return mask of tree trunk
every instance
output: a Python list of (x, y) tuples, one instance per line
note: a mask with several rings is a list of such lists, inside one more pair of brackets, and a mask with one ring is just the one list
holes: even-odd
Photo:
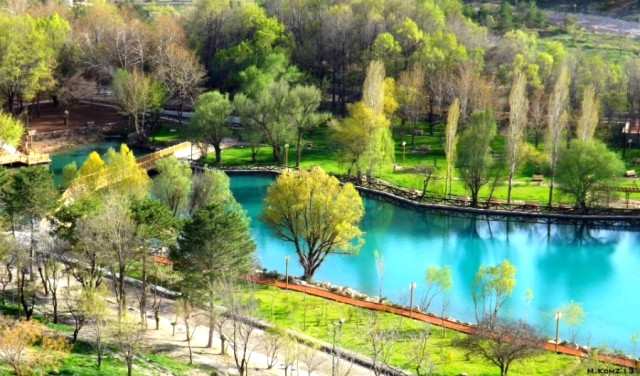
[(273, 160), (278, 163), (281, 164), (282, 162), (281, 158), (282, 158), (279, 145), (275, 144), (272, 144), (272, 148)]
[(47, 281), (43, 273), (42, 267), (39, 266), (38, 268), (38, 272), (41, 278), (41, 281), (42, 283), (45, 296), (47, 296), (49, 295), (49, 291)]
[[(219, 165), (221, 161), (221, 150), (220, 143), (214, 143), (213, 145), (215, 153), (215, 159), (216, 165)], [(207, 156), (202, 156), (205, 157)]]
[(295, 168), (298, 169), (300, 168), (301, 154), (302, 150), (301, 149), (301, 132), (302, 134), (300, 127), (298, 127), (298, 132), (296, 146), (296, 163)]
[(155, 330), (159, 330), (159, 323), (160, 319), (159, 314), (159, 310), (160, 309), (156, 308), (154, 310), (154, 316), (156, 325), (155, 326)]
[(141, 323), (144, 328), (146, 328), (146, 307), (147, 301), (146, 297), (148, 285), (147, 268), (147, 259), (146, 254), (143, 254), (142, 261), (142, 272), (141, 279), (142, 287), (141, 285), (140, 303), (139, 301), (140, 307), (140, 313)]
[(513, 173), (510, 173), (509, 175), (508, 184), (507, 203), (508, 206), (511, 202), (511, 198), (513, 179)]
[(30, 240), (30, 250), (29, 267), (30, 279), (31, 281), (35, 281), (35, 275), (33, 271), (35, 255), (35, 249), (36, 243), (34, 231), (35, 227), (35, 219), (32, 215), (30, 218), (31, 231)]
[(53, 323), (56, 324), (58, 323), (58, 308), (57, 293), (56, 291), (52, 289), (51, 292), (52, 292), (52, 296), (53, 316)]

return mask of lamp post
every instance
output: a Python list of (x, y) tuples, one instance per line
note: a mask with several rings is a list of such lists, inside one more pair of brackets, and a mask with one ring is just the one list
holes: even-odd
[(285, 279), (286, 289), (288, 289), (288, 265), (290, 258), (289, 254), (288, 256), (287, 254), (284, 259), (285, 259)]
[(289, 145), (288, 143), (284, 145), (285, 154), (284, 155), (284, 163), (285, 167), (288, 167), (288, 151)]
[(339, 331), (341, 332), (342, 325), (345, 321), (346, 320), (342, 318), (337, 321), (333, 322), (333, 332), (332, 353), (332, 376), (336, 376), (336, 340), (337, 332)]
[(555, 349), (556, 353), (558, 353), (559, 335), (559, 323), (560, 319), (562, 316), (562, 312), (558, 311), (557, 310), (555, 314), (556, 324), (555, 343)]
[(410, 318), (412, 318), (413, 304), (413, 295), (416, 284), (415, 282), (411, 282), (410, 284), (409, 282), (410, 294)]
[(405, 161), (405, 155), (406, 141), (403, 141), (402, 144), (402, 162), (404, 165)]

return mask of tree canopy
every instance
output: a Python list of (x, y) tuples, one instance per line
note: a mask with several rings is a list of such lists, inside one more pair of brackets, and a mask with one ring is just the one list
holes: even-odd
[(304, 271), (303, 280), (310, 280), (329, 254), (353, 254), (358, 252), (362, 242), (362, 231), (357, 226), (364, 213), (362, 200), (351, 183), (340, 185), (339, 181), (319, 168), (313, 168), (309, 170), (291, 171), (284, 171), (269, 188), (263, 206), (261, 220), (272, 230), (275, 236), (293, 244), (298, 260)]

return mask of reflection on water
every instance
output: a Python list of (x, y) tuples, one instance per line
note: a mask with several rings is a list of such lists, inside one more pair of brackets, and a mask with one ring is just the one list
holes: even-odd
[[(358, 256), (329, 256), (314, 278), (352, 287), (370, 295), (377, 295), (379, 286), (373, 250), (377, 249), (384, 259), (382, 291), (384, 296), (396, 301), (408, 303), (409, 282), (417, 282), (416, 297), (423, 293), (422, 281), (428, 265), (450, 266), (453, 282), (447, 314), (468, 321), (473, 321), (473, 305), (470, 295), (470, 285), (479, 266), (498, 263), (507, 258), (517, 269), (517, 283), (510, 300), (504, 311), (506, 315), (528, 319), (550, 336), (554, 336), (555, 324), (553, 313), (556, 308), (571, 301), (581, 302), (587, 316), (578, 333), (578, 343), (594, 345), (604, 344), (632, 352), (631, 333), (640, 332), (640, 303), (636, 290), (640, 283), (640, 249), (636, 246), (639, 236), (637, 232), (595, 229), (584, 226), (551, 226), (510, 221), (488, 221), (485, 217), (465, 218), (417, 212), (371, 199), (365, 199), (365, 216), (362, 222), (366, 242)], [(290, 244), (274, 239), (267, 228), (254, 219), (251, 226), (258, 246), (258, 257), (263, 267), (284, 272), (284, 255), (296, 256)], [(232, 175), (231, 183), (234, 194), (253, 219), (257, 217), (268, 185), (273, 179), (269, 176)], [(295, 262), (289, 264), (292, 274), (303, 272)], [(527, 305), (526, 289), (533, 291), (533, 300)], [(561, 337), (568, 338), (568, 331), (560, 322)]]

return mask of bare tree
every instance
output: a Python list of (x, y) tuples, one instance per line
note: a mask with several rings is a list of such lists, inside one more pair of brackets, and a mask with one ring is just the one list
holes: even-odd
[(63, 289), (62, 296), (62, 300), (67, 313), (73, 321), (73, 326), (72, 343), (76, 343), (79, 333), (83, 327), (89, 323), (89, 315), (82, 308), (80, 301), (80, 296), (82, 292), (82, 287), (74, 288), (67, 286), (67, 288)]
[(249, 285), (249, 292), (244, 291), (237, 285), (227, 284), (227, 288), (221, 292), (223, 304), (227, 309), (227, 314), (230, 318), (231, 322), (227, 329), (227, 337), (232, 348), (234, 361), (240, 376), (244, 376), (248, 375), (248, 363), (257, 345), (251, 342), (255, 329), (253, 321), (257, 316), (257, 302), (255, 298), (253, 286)]
[(43, 284), (45, 295), (51, 294), (51, 300), (53, 311), (53, 322), (58, 324), (58, 290), (60, 281), (64, 274), (64, 265), (61, 261), (61, 256), (69, 247), (68, 243), (62, 239), (58, 239), (51, 235), (47, 229), (41, 228), (38, 234), (38, 254), (41, 262), (38, 266), (38, 270)]
[(171, 99), (178, 100), (178, 119), (180, 124), (182, 124), (182, 116), (185, 103), (192, 101), (202, 92), (206, 74), (205, 70), (191, 51), (172, 42), (167, 48), (162, 51), (162, 56), (156, 69), (156, 74), (159, 81), (163, 83)]
[[(307, 375), (310, 376), (320, 368), (325, 361), (325, 359), (321, 357), (322, 352), (320, 350), (319, 346), (315, 344), (301, 344), (298, 349), (299, 354), (298, 358), (305, 364), (307, 371)], [(299, 369), (301, 367), (296, 367)]]
[(175, 301), (176, 315), (182, 319), (185, 327), (185, 332), (189, 355), (189, 364), (193, 363), (192, 340), (198, 326), (202, 325), (206, 320), (206, 318), (196, 310), (194, 303), (189, 296), (183, 296)]
[(509, 124), (506, 141), (506, 159), (508, 171), (508, 183), (507, 204), (510, 204), (513, 180), (516, 169), (521, 158), (521, 148), (523, 141), (524, 131), (527, 121), (528, 101), (526, 97), (526, 76), (521, 70), (515, 73), (509, 98)]
[(457, 344), (467, 349), (470, 353), (479, 355), (488, 361), (500, 368), (501, 376), (507, 376), (510, 366), (514, 361), (535, 356), (541, 353), (543, 342), (535, 329), (530, 325), (523, 321), (518, 321), (514, 322), (500, 319), (495, 323), (481, 322), (475, 332), (464, 339), (457, 342)]
[(283, 345), (285, 340), (286, 329), (282, 327), (277, 326), (273, 326), (268, 328), (265, 332), (264, 340), (262, 342), (262, 349), (266, 355), (267, 369), (271, 369), (278, 363), (277, 355), (279, 351)]
[(98, 288), (86, 287), (82, 289), (79, 299), (79, 314), (85, 315), (90, 329), (90, 336), (93, 340), (93, 345), (97, 355), (97, 367), (101, 368), (104, 347), (105, 327), (107, 323), (108, 315), (107, 297), (108, 293), (106, 286), (102, 286)]
[(565, 63), (560, 67), (560, 72), (549, 101), (548, 120), (548, 129), (546, 143), (547, 152), (549, 156), (550, 170), (549, 195), (548, 205), (551, 206), (553, 202), (553, 194), (556, 171), (556, 167), (560, 152), (561, 145), (568, 120), (568, 116), (566, 108), (568, 100), (570, 83), (569, 70)]
[(416, 373), (416, 376), (431, 374), (435, 366), (431, 359), (428, 342), (430, 331), (430, 324), (427, 323), (414, 330), (410, 333), (411, 343), (415, 344), (411, 347), (411, 351), (408, 357), (410, 360), (409, 365), (410, 363)]
[(133, 363), (134, 357), (137, 356), (146, 344), (145, 327), (144, 323), (130, 317), (126, 316), (123, 318), (119, 319), (112, 331), (110, 336), (113, 340), (120, 354), (124, 358), (127, 369), (127, 376), (132, 376)]
[[(297, 341), (293, 337), (286, 333), (283, 338), (283, 342), (281, 351), (282, 355), (282, 361), (284, 369), (285, 376), (287, 376), (289, 369), (291, 369), (298, 359), (300, 347)], [(291, 374), (293, 375), (293, 370), (291, 370)]]
[(368, 329), (366, 333), (366, 340), (371, 358), (371, 368), (375, 376), (383, 375), (386, 364), (388, 364), (394, 352), (394, 348), (398, 341), (399, 337), (399, 329), (382, 327), (379, 315), (376, 311), (370, 314), (368, 321)]

